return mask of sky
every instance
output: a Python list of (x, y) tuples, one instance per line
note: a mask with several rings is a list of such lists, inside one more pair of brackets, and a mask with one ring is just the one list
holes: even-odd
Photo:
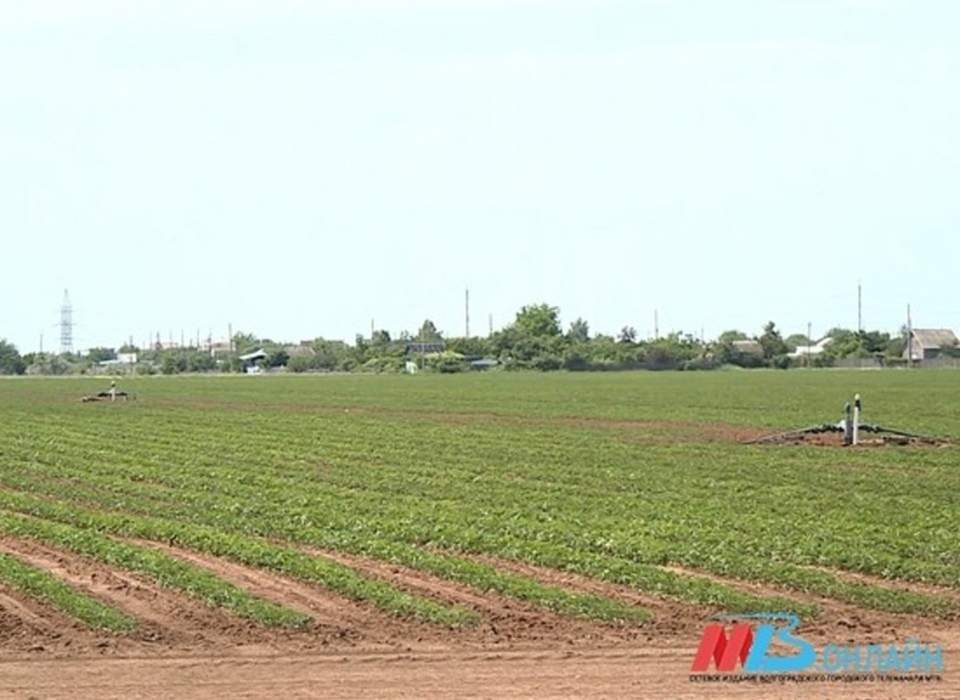
[(63, 292), (70, 291), (74, 349), (241, 332), (288, 342), (319, 337), (350, 340), (372, 328), (415, 333), (426, 318), (451, 337), (466, 333), (465, 292), (469, 288), (470, 333), (503, 327), (527, 303), (557, 306), (564, 326), (582, 316), (593, 332), (614, 334), (629, 324), (643, 337), (675, 331), (713, 337), (730, 328), (758, 334), (770, 320), (786, 335), (858, 326), (866, 328), (898, 332), (910, 307), (914, 326), (960, 328), (960, 310), (954, 289), (960, 250), (960, 3), (947, 0), (236, 0), (35, 0), (0, 4), (0, 334), (23, 352), (58, 349)]

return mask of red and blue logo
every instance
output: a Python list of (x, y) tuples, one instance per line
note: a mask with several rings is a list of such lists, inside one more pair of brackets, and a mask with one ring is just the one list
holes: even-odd
[[(817, 656), (815, 649), (810, 643), (792, 634), (801, 621), (795, 615), (780, 613), (761, 613), (763, 614), (726, 615), (718, 616), (714, 619), (750, 619), (772, 621), (756, 625), (746, 623), (734, 624), (728, 637), (726, 626), (721, 623), (711, 624), (705, 629), (691, 669), (691, 673), (706, 673), (713, 662), (717, 671), (723, 673), (736, 672), (738, 664), (744, 673), (775, 673), (798, 672), (809, 670), (816, 664)], [(794, 654), (785, 656), (772, 656), (769, 651), (774, 640), (797, 650)], [(783, 621), (778, 626), (773, 621)]]
[[(797, 680), (940, 680), (943, 667), (943, 651), (939, 644), (922, 645), (913, 637), (902, 645), (843, 645), (829, 644), (819, 653), (810, 642), (794, 634), (801, 621), (797, 616), (788, 613), (723, 614), (714, 618), (719, 621), (705, 628), (691, 668), (691, 680), (783, 680), (791, 678)], [(732, 621), (732, 626), (723, 622)]]

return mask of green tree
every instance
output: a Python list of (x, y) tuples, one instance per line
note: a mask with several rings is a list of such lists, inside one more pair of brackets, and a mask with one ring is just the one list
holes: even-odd
[(738, 330), (729, 330), (722, 332), (718, 338), (718, 343), (730, 343), (741, 340), (747, 340), (748, 338), (747, 334)]
[(175, 350), (168, 350), (163, 353), (160, 365), (160, 372), (167, 375), (182, 373), (187, 371), (187, 360), (183, 353)]
[(25, 373), (27, 367), (15, 345), (9, 342), (4, 339), (0, 339), (0, 374), (13, 375), (21, 375)]
[(208, 352), (196, 350), (186, 353), (186, 371), (195, 373), (211, 371), (217, 369), (217, 363), (215, 358)]
[(313, 368), (313, 364), (314, 356), (311, 356), (303, 354), (299, 354), (291, 357), (287, 364), (287, 369), (292, 372), (297, 373), (301, 373), (306, 372)]
[(30, 367), (31, 373), (45, 375), (60, 376), (65, 375), (71, 372), (72, 365), (68, 360), (66, 355), (57, 355), (50, 353), (40, 353)]
[(467, 338), (461, 337), (447, 340), (446, 347), (448, 351), (460, 354), (467, 357), (484, 357), (492, 352), (491, 345), (487, 338), (473, 337)]
[(265, 351), (267, 355), (263, 362), (266, 367), (273, 368), (281, 367), (286, 365), (290, 358), (288, 351), (284, 347), (274, 344)]
[(631, 344), (636, 343), (637, 337), (637, 332), (635, 328), (631, 326), (624, 326), (618, 335), (617, 341), (621, 343)]
[(113, 360), (117, 359), (117, 353), (113, 348), (99, 347), (94, 348), (90, 348), (87, 353), (87, 358), (91, 363), (96, 363)]
[(432, 320), (426, 319), (421, 326), (417, 336), (417, 341), (424, 342), (438, 342), (442, 340), (442, 337)]
[(351, 355), (348, 359), (358, 365), (362, 365), (369, 359), (370, 346), (366, 338), (361, 334), (356, 334), (354, 348), (353, 346)]
[(589, 327), (588, 322), (581, 318), (577, 318), (571, 325), (567, 335), (568, 340), (572, 342), (577, 342), (584, 343), (590, 341)]
[(244, 332), (236, 332), (233, 337), (233, 347), (235, 352), (239, 354), (244, 354), (256, 350), (264, 343), (252, 334)]
[(805, 347), (812, 345), (812, 341), (805, 335), (801, 334), (793, 334), (788, 337), (784, 341), (787, 347), (790, 352), (796, 351), (798, 348)]
[(312, 344), (314, 354), (310, 361), (310, 368), (320, 370), (334, 370), (350, 357), (349, 350), (342, 341), (330, 341), (323, 338), (316, 338)]
[(558, 337), (562, 335), (559, 317), (559, 309), (543, 303), (538, 305), (526, 305), (517, 313), (513, 326), (523, 335), (541, 338)]
[(517, 314), (514, 321), (491, 338), (492, 349), (497, 353), (507, 369), (520, 369), (527, 368), (545, 370), (558, 369), (563, 365), (565, 351), (570, 342), (563, 334), (560, 326), (558, 309), (545, 304), (524, 306)]
[(780, 333), (777, 329), (773, 321), (769, 321), (763, 328), (763, 334), (757, 339), (763, 349), (765, 358), (769, 360), (788, 354), (789, 350)]

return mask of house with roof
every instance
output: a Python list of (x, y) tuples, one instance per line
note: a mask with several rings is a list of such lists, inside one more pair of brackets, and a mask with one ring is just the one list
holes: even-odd
[(795, 351), (789, 354), (789, 356), (795, 358), (821, 355), (825, 351), (827, 347), (833, 340), (831, 336), (826, 336), (815, 343), (808, 345), (798, 345)]
[(444, 352), (445, 348), (445, 343), (441, 341), (435, 341), (431, 342), (410, 342), (406, 344), (405, 351), (405, 355), (440, 353)]
[(748, 355), (752, 355), (760, 359), (764, 358), (764, 349), (758, 340), (736, 340), (732, 342), (732, 346), (735, 351)]
[(943, 348), (960, 347), (960, 340), (951, 329), (912, 329), (910, 337), (903, 352), (903, 357), (914, 361), (938, 358), (942, 354)]
[(259, 374), (262, 372), (261, 367), (257, 362), (267, 359), (267, 354), (263, 348), (257, 350), (240, 356), (239, 358), (244, 364), (244, 369), (247, 374)]

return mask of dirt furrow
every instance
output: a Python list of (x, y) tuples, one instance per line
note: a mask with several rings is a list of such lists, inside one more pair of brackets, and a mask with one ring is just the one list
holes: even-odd
[(239, 564), (212, 555), (152, 541), (135, 540), (136, 544), (154, 548), (169, 555), (194, 564), (262, 598), (309, 615), (317, 622), (311, 634), (322, 644), (342, 644), (354, 646), (362, 642), (368, 645), (381, 645), (388, 650), (405, 643), (409, 634), (416, 636), (421, 625), (412, 621), (400, 620), (367, 604), (355, 601), (315, 586), (264, 570)]
[(35, 654), (43, 652), (50, 648), (60, 648), (69, 649), (77, 637), (84, 639), (86, 646), (95, 640), (95, 635), (81, 624), (36, 600), (28, 595), (5, 587), (0, 587), (0, 658), (25, 653)]
[(808, 566), (804, 568), (829, 574), (847, 582), (863, 584), (880, 588), (903, 591), (924, 595), (937, 597), (960, 603), (960, 588), (953, 588), (896, 579), (887, 579), (873, 575), (828, 567), (814, 566)]
[(800, 601), (816, 603), (821, 607), (822, 613), (817, 619), (803, 622), (798, 629), (808, 638), (826, 638), (837, 643), (856, 644), (887, 644), (905, 641), (911, 637), (921, 636), (929, 640), (956, 645), (958, 637), (956, 622), (901, 613), (893, 613), (859, 606), (823, 596), (805, 593), (769, 584), (734, 579), (699, 570), (676, 566), (660, 567), (676, 574), (709, 580), (756, 595), (789, 597)]
[(713, 612), (703, 607), (649, 594), (627, 586), (608, 582), (574, 573), (486, 554), (461, 554), (466, 558), (489, 565), (501, 570), (529, 577), (542, 583), (575, 592), (606, 597), (619, 602), (648, 609), (654, 614), (654, 620), (645, 626), (645, 635), (648, 640), (661, 638), (666, 635), (687, 634), (702, 627), (703, 621)]
[[(232, 647), (245, 642), (259, 641), (256, 627), (226, 612), (212, 607), (186, 594), (167, 589), (143, 577), (124, 571), (117, 571), (107, 565), (32, 541), (1, 537), (0, 550), (13, 554), (25, 562), (52, 574), (66, 583), (95, 597), (140, 621), (140, 629), (133, 635), (137, 640), (176, 646), (201, 647)], [(101, 638), (118, 636), (99, 632)]]
[(458, 633), (462, 638), (484, 640), (494, 644), (513, 643), (531, 643), (549, 639), (558, 640), (568, 646), (584, 643), (615, 646), (647, 638), (650, 631), (638, 625), (620, 625), (578, 618), (550, 611), (539, 606), (500, 594), (482, 590), (404, 566), (354, 554), (307, 547), (305, 551), (328, 558), (355, 569), (366, 575), (381, 579), (410, 592), (469, 608), (483, 615), (483, 623), (475, 629)]
[(52, 624), (48, 619), (34, 611), (26, 604), (17, 599), (13, 593), (8, 593), (2, 588), (0, 588), (0, 605), (6, 613), (10, 614), (18, 618), (27, 624), (40, 629), (48, 629), (52, 628)]

